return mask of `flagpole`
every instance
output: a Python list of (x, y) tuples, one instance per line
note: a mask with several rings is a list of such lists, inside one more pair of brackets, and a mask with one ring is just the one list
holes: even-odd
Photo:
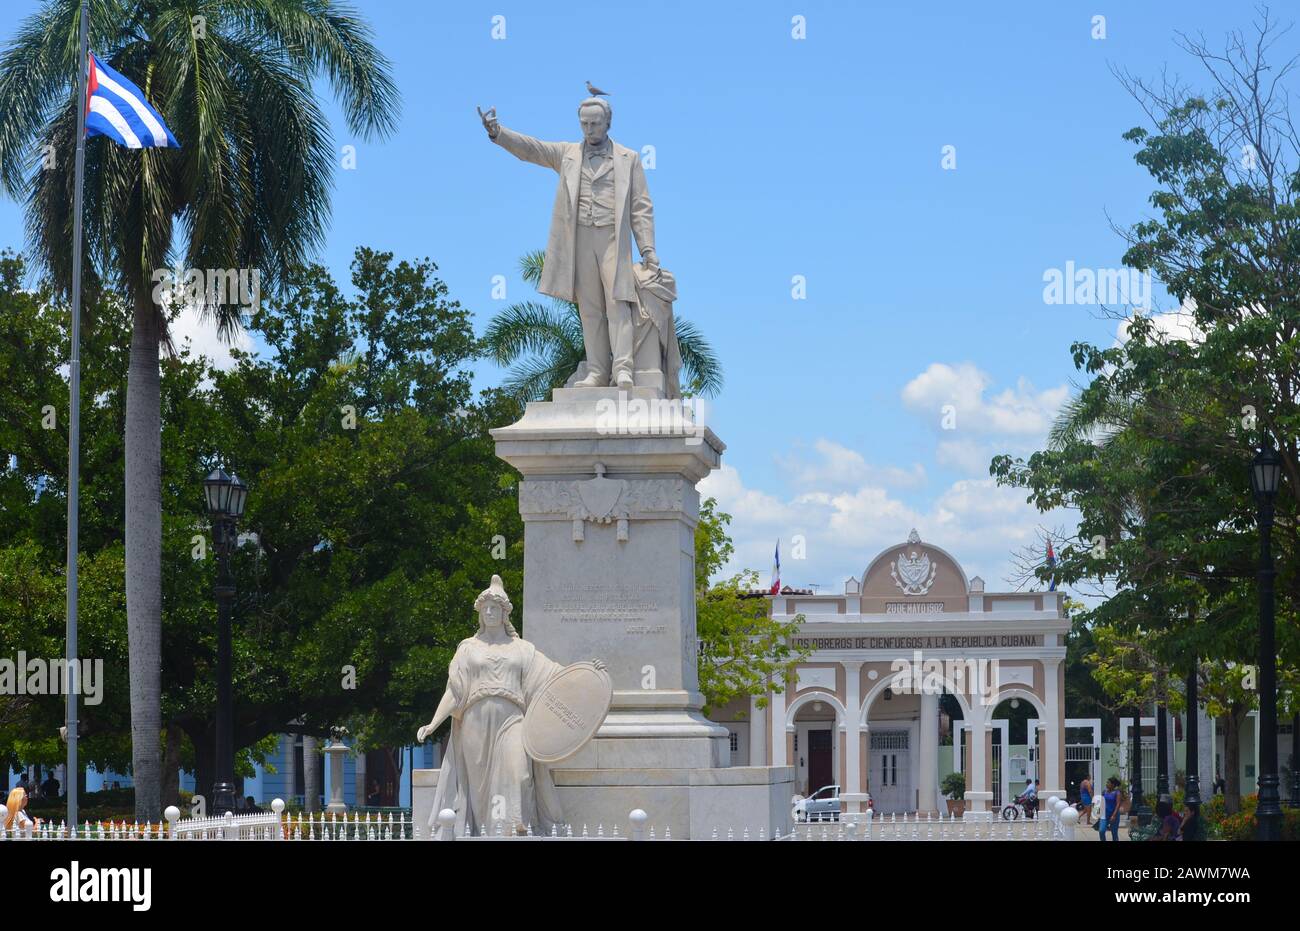
[(78, 551), (80, 404), (80, 336), (83, 229), (83, 191), (85, 162), (86, 100), (88, 77), (88, 40), (89, 6), (82, 0), (80, 14), (80, 52), (77, 81), (77, 130), (75, 154), (74, 224), (72, 256), (72, 309), (71, 325), (68, 501), (66, 654), (68, 667), (66, 719), (67, 741), (67, 761), (65, 774), (68, 824), (75, 834), (78, 817), (78, 695), (79, 689), (78, 630)]

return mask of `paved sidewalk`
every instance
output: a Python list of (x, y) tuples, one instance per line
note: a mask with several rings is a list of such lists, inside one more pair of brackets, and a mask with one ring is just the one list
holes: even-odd
[[(1076, 840), (1085, 840), (1101, 842), (1100, 834), (1096, 829), (1098, 822), (1094, 821), (1090, 824), (1079, 823), (1075, 825)], [(1118, 832), (1119, 842), (1126, 842), (1129, 838), (1129, 831), (1127, 817), (1120, 822)], [(1110, 842), (1110, 833), (1108, 829), (1106, 842)]]

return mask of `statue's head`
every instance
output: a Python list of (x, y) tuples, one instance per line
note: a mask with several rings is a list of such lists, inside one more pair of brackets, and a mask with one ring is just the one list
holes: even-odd
[(589, 97), (580, 103), (578, 112), (584, 139), (588, 144), (595, 145), (602, 144), (607, 137), (612, 120), (612, 109), (607, 101), (599, 97)]
[(501, 578), (493, 574), (490, 586), (477, 597), (474, 603), (475, 609), (479, 616), (479, 634), (489, 630), (494, 631), (503, 627), (512, 638), (519, 636), (509, 619), (513, 607), (504, 588)]

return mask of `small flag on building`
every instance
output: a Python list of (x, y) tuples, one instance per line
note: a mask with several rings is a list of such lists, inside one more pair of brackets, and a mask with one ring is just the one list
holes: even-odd
[(128, 148), (174, 147), (179, 149), (179, 144), (158, 113), (146, 100), (142, 92), (130, 81), (100, 61), (92, 54), (89, 60), (86, 127), (87, 136), (103, 135)]
[(781, 586), (780, 579), (779, 540), (779, 539), (776, 544), (774, 567), (772, 573), (772, 579), (770, 593), (773, 597), (778, 594)]
[[(1054, 568), (1056, 564), (1056, 560), (1050, 538), (1047, 539), (1046, 556), (1046, 565), (1050, 568)], [(1056, 581), (1053, 573), (1050, 580), (1049, 591), (1056, 591)]]

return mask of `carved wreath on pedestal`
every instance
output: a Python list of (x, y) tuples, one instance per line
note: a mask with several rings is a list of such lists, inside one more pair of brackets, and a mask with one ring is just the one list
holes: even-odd
[(594, 465), (595, 477), (581, 481), (525, 481), (520, 488), (520, 510), (522, 515), (565, 514), (572, 522), (572, 538), (575, 543), (585, 542), (585, 522), (607, 524), (616, 522), (617, 541), (627, 542), (629, 520), (642, 513), (679, 511), (682, 507), (682, 484), (680, 480), (649, 480), (632, 482), (605, 477), (605, 466), (599, 462)]

